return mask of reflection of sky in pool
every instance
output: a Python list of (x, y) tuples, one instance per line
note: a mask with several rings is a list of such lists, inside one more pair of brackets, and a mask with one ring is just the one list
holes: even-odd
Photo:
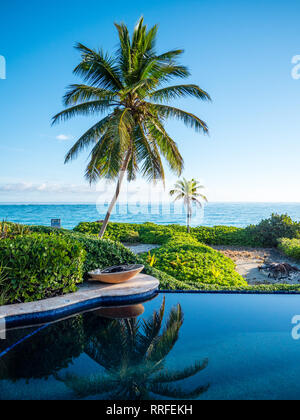
[[(203, 399), (300, 399), (300, 368), (299, 364), (300, 342), (292, 339), (292, 318), (296, 315), (300, 315), (300, 296), (258, 295), (213, 295), (191, 294), (166, 294), (165, 321), (168, 317), (173, 306), (180, 302), (184, 316), (183, 324), (179, 332), (179, 337), (173, 348), (167, 349), (164, 372), (192, 367), (196, 361), (208, 360), (208, 366), (203, 370), (181, 381), (174, 383), (183, 391), (187, 392), (210, 383), (210, 388), (198, 398)], [(107, 329), (110, 324), (119, 322), (100, 317), (104, 313), (94, 311), (49, 326), (12, 350), (0, 360), (0, 399), (76, 399), (74, 392), (58, 379), (71, 374), (81, 378), (86, 378), (90, 375), (106, 375), (106, 370), (93, 360), (91, 356), (108, 357), (105, 353), (97, 352), (97, 345), (105, 340), (122, 348), (115, 333), (120, 330)], [(0, 352), (37, 328), (26, 330), (17, 330), (9, 332), (7, 341), (0, 341)], [(155, 299), (144, 304), (145, 311), (138, 319), (149, 319), (155, 310), (159, 310), (164, 296), (160, 295)], [(139, 308), (125, 311), (126, 316), (137, 315), (142, 312)], [(101, 394), (84, 398), (107, 398), (107, 394)], [(145, 366), (139, 365), (138, 369), (145, 372)], [(94, 345), (92, 354), (90, 348)]]

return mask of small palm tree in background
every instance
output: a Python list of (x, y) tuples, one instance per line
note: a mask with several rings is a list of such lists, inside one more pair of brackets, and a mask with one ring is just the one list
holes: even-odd
[(171, 196), (176, 196), (174, 201), (183, 200), (187, 211), (187, 230), (190, 234), (190, 225), (192, 214), (192, 208), (193, 204), (195, 204), (202, 208), (202, 204), (199, 198), (207, 202), (207, 198), (202, 194), (199, 191), (204, 188), (199, 182), (194, 179), (192, 179), (189, 181), (184, 178), (183, 180), (179, 180), (175, 185), (173, 190), (169, 191)]
[(126, 174), (129, 181), (134, 180), (139, 172), (150, 181), (165, 180), (162, 158), (166, 160), (172, 172), (180, 176), (183, 169), (183, 159), (174, 140), (170, 137), (165, 128), (166, 119), (173, 118), (183, 121), (187, 126), (199, 132), (208, 133), (207, 124), (192, 113), (164, 104), (176, 99), (189, 96), (202, 100), (210, 100), (209, 95), (195, 84), (167, 85), (174, 78), (187, 78), (190, 74), (187, 67), (180, 65), (177, 60), (184, 50), (174, 50), (158, 55), (155, 49), (157, 34), (157, 25), (148, 30), (141, 17), (131, 37), (125, 24), (116, 25), (119, 37), (119, 47), (116, 53), (112, 56), (100, 50), (93, 50), (79, 43), (76, 47), (81, 52), (81, 63), (75, 68), (74, 73), (82, 77), (85, 83), (70, 86), (64, 98), (64, 104), (67, 108), (53, 118), (53, 123), (66, 120), (78, 115), (93, 116), (104, 114), (104, 118), (97, 122), (75, 143), (66, 156), (65, 162), (75, 159), (80, 152), (88, 148), (92, 148), (85, 176), (91, 183), (103, 178), (118, 180), (116, 191), (110, 205), (99, 236), (103, 237), (113, 209), (118, 199), (122, 182)]

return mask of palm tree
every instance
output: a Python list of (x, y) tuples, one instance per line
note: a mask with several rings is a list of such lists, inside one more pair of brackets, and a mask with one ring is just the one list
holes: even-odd
[(129, 181), (134, 180), (139, 172), (150, 181), (164, 180), (165, 176), (162, 157), (165, 159), (174, 173), (180, 175), (183, 169), (183, 159), (174, 140), (170, 137), (165, 128), (165, 121), (172, 117), (183, 121), (186, 126), (193, 128), (198, 132), (209, 133), (206, 123), (193, 114), (165, 104), (174, 99), (190, 96), (202, 100), (210, 100), (209, 95), (198, 86), (193, 84), (166, 85), (174, 78), (187, 78), (190, 74), (187, 68), (176, 61), (184, 50), (174, 50), (158, 55), (155, 48), (157, 25), (148, 30), (141, 17), (131, 37), (125, 24), (115, 24), (119, 37), (119, 47), (114, 57), (100, 50), (94, 50), (78, 43), (76, 47), (80, 52), (82, 60), (74, 70), (75, 74), (81, 76), (86, 84), (71, 85), (64, 97), (64, 104), (67, 108), (52, 118), (54, 123), (66, 120), (78, 115), (96, 116), (104, 113), (104, 117), (83, 134), (66, 155), (65, 163), (77, 157), (78, 153), (92, 146), (92, 148), (85, 176), (92, 183), (103, 177), (112, 180), (118, 179), (117, 187), (99, 235), (102, 238), (119, 195), (122, 182), (126, 173)]
[(179, 180), (175, 185), (173, 190), (169, 191), (171, 196), (177, 195), (176, 196), (174, 201), (183, 200), (187, 210), (187, 232), (190, 233), (190, 223), (192, 215), (192, 206), (194, 203), (202, 208), (202, 204), (199, 198), (207, 202), (207, 198), (203, 194), (199, 193), (199, 190), (205, 188), (199, 182), (194, 179), (192, 179), (189, 181), (184, 178), (183, 177), (183, 181)]
[(173, 386), (169, 384), (189, 378), (206, 368), (209, 361), (197, 362), (193, 365), (182, 370), (170, 371), (165, 369), (164, 364), (165, 358), (173, 348), (178, 338), (180, 329), (183, 323), (183, 315), (180, 305), (172, 309), (167, 320), (165, 327), (161, 333), (163, 319), (165, 311), (165, 299), (160, 310), (154, 313), (150, 320), (139, 322), (134, 319), (126, 319), (109, 321), (105, 320), (106, 326), (99, 329), (99, 317), (98, 322), (98, 333), (92, 335), (85, 347), (85, 353), (98, 364), (104, 368), (104, 373), (100, 375), (94, 375), (87, 377), (82, 377), (72, 374), (68, 374), (64, 376), (56, 375), (57, 379), (61, 381), (76, 394), (79, 399), (97, 395), (103, 395), (107, 398), (115, 400), (139, 400), (152, 399), (153, 395), (173, 398), (186, 399), (197, 398), (209, 388), (202, 385), (190, 390), (184, 390), (179, 386)]

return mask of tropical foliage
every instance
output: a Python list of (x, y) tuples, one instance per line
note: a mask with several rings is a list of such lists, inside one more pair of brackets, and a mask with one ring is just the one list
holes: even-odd
[[(251, 225), (245, 228), (239, 228), (231, 226), (223, 226), (207, 227), (208, 226), (190, 227), (191, 236), (195, 237), (198, 241), (207, 245), (231, 245), (257, 247), (276, 247), (280, 238), (300, 238), (300, 223), (293, 221), (288, 215), (283, 215), (273, 214), (270, 218), (263, 220), (258, 225)], [(155, 244), (163, 244), (175, 234), (180, 232), (183, 233), (187, 230), (184, 226), (176, 225), (157, 225), (153, 223), (135, 224), (110, 223), (107, 230), (106, 237), (110, 239), (125, 242), (139, 242)], [(99, 228), (99, 223), (93, 223), (85, 222), (79, 224), (75, 229), (75, 231), (88, 234), (97, 235)]]
[(82, 282), (83, 270), (83, 265), (86, 253), (81, 245), (76, 241), (72, 241), (62, 237), (52, 236), (48, 236), (37, 234), (29, 234), (31, 235), (18, 236), (13, 239), (5, 239), (0, 241), (0, 265), (2, 268), (2, 288), (0, 285), (0, 291), (5, 294), (7, 303), (26, 302), (54, 296), (59, 294), (77, 291), (76, 284)]
[[(191, 228), (191, 234), (187, 235), (185, 226), (174, 225), (164, 226), (147, 223), (141, 225), (125, 223), (123, 232), (122, 224), (109, 224), (106, 234), (107, 239), (99, 240), (96, 235), (99, 229), (99, 223), (82, 223), (73, 231), (42, 226), (23, 226), (5, 222), (0, 223), (0, 305), (24, 301), (36, 300), (63, 294), (75, 290), (77, 283), (83, 281), (89, 270), (127, 263), (145, 263), (144, 273), (151, 275), (160, 280), (160, 288), (164, 290), (187, 290), (227, 291), (236, 290), (268, 293), (274, 291), (299, 292), (300, 286), (294, 285), (274, 285), (248, 286), (236, 272), (233, 262), (205, 244), (220, 245), (260, 246), (279, 242), (279, 247), (286, 255), (298, 259), (299, 253), (299, 223), (291, 221), (287, 216), (274, 215), (256, 226), (251, 226), (244, 229), (224, 226)], [(135, 241), (160, 244), (161, 247), (143, 256), (136, 256), (118, 241), (130, 242), (130, 238)], [(277, 235), (288, 234), (291, 238), (279, 239)], [(275, 226), (274, 232), (271, 226)], [(261, 230), (261, 236), (257, 233)]]
[(81, 55), (81, 61), (73, 72), (84, 80), (84, 84), (71, 84), (64, 98), (65, 109), (54, 117), (53, 123), (67, 120), (79, 115), (98, 116), (103, 114), (103, 118), (82, 135), (67, 154), (65, 161), (68, 162), (77, 157), (80, 152), (88, 148), (92, 148), (89, 162), (86, 169), (86, 177), (91, 183), (103, 177), (113, 180), (118, 179), (117, 189), (102, 227), (100, 237), (104, 234), (112, 209), (117, 200), (123, 179), (126, 174), (129, 181), (134, 180), (139, 172), (150, 181), (164, 180), (165, 176), (162, 158), (166, 160), (172, 172), (180, 176), (183, 169), (183, 159), (175, 142), (166, 131), (165, 123), (170, 117), (181, 121), (187, 126), (199, 132), (208, 133), (207, 124), (194, 114), (168, 104), (177, 98), (190, 97), (205, 101), (210, 100), (209, 95), (196, 84), (183, 84), (169, 85), (173, 79), (184, 79), (190, 76), (189, 70), (178, 62), (183, 50), (173, 50), (160, 54), (156, 52), (157, 25), (148, 30), (143, 19), (140, 19), (131, 37), (125, 24), (115, 25), (119, 36), (119, 48), (114, 56), (99, 50), (95, 50), (78, 43), (77, 48)]
[[(114, 241), (122, 242), (133, 243), (139, 242), (139, 229), (138, 225), (131, 224), (125, 223), (109, 223), (106, 230), (104, 237), (106, 239), (110, 239)], [(91, 235), (98, 235), (102, 224), (98, 222), (91, 222), (89, 223), (83, 222), (75, 227), (74, 231)]]
[(187, 214), (187, 230), (190, 234), (190, 226), (192, 215), (193, 205), (198, 205), (196, 206), (202, 207), (202, 203), (200, 199), (207, 202), (207, 197), (200, 193), (200, 190), (204, 188), (199, 182), (194, 179), (189, 181), (184, 178), (182, 180), (178, 180), (173, 189), (170, 191), (170, 195), (175, 197), (174, 201), (182, 200), (186, 208)]
[(186, 234), (176, 234), (161, 247), (153, 251), (156, 260), (155, 267), (177, 279), (182, 281), (187, 284), (195, 285), (196, 283), (200, 286), (202, 284), (212, 284), (218, 286), (232, 286), (239, 287), (248, 286), (245, 281), (235, 270), (235, 265), (233, 261), (208, 246), (201, 244), (195, 239)]
[(17, 236), (24, 235), (28, 233), (29, 231), (28, 227), (24, 226), (25, 225), (16, 224), (4, 221), (0, 223), (0, 240), (6, 239), (9, 238), (11, 239)]
[(279, 240), (279, 244), (278, 246), (281, 251), (286, 255), (289, 257), (293, 258), (296, 260), (300, 261), (300, 239), (293, 239), (283, 238)]
[(246, 228), (246, 233), (251, 237), (252, 243), (262, 247), (276, 247), (280, 238), (300, 238), (300, 223), (293, 221), (287, 214), (283, 215), (274, 214), (268, 219), (262, 220), (258, 225), (254, 226), (250, 226)]

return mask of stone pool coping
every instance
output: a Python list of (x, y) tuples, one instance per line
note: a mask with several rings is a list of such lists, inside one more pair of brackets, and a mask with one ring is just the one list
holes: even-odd
[(157, 292), (160, 294), (175, 294), (173, 293), (182, 294), (212, 294), (235, 295), (300, 295), (300, 291), (278, 290), (255, 290), (257, 289), (251, 290), (247, 289), (243, 290), (244, 289), (236, 290), (180, 290), (171, 290), (167, 289), (165, 290), (161, 289)]
[(126, 283), (118, 284), (106, 284), (95, 282), (87, 282), (80, 286), (77, 292), (35, 302), (7, 305), (0, 307), (0, 318), (5, 319), (6, 327), (22, 326), (29, 323), (33, 324), (37, 323), (54, 321), (64, 316), (70, 315), (78, 312), (91, 309), (100, 305), (113, 305), (128, 304), (140, 302), (155, 295), (159, 287), (159, 281), (155, 278), (144, 274), (140, 274)]

